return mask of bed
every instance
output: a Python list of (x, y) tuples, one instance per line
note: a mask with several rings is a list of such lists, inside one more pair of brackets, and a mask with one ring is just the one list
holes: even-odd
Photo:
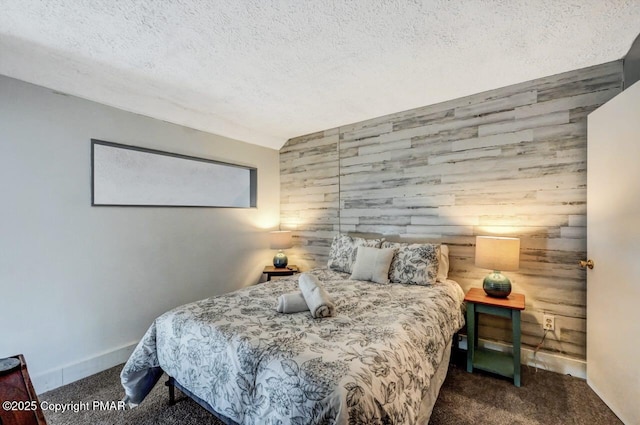
[(314, 320), (308, 311), (294, 314), (278, 314), (274, 307), (279, 295), (297, 291), (297, 275), (181, 306), (158, 317), (148, 330), (126, 364), (121, 374), (127, 402), (135, 405), (141, 402), (158, 380), (164, 371), (178, 387), (228, 424), (426, 424), (447, 370), (453, 334), (465, 323), (462, 309), (463, 291), (455, 281), (447, 280), (426, 286), (376, 283), (350, 280), (348, 274), (320, 267), (309, 272), (317, 277), (335, 302), (337, 316)]

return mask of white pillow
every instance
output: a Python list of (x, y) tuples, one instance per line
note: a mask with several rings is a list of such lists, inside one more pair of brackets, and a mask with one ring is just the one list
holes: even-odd
[(395, 253), (395, 248), (390, 248), (382, 249), (362, 246), (358, 247), (356, 259), (350, 279), (355, 280), (362, 280), (385, 284), (389, 283), (389, 269)]
[(449, 259), (449, 249), (447, 245), (441, 244), (440, 247), (440, 252), (438, 269), (436, 282), (445, 282), (448, 276), (449, 266), (450, 266)]
[(383, 240), (384, 239), (366, 239), (358, 237), (354, 237), (344, 234), (338, 234), (333, 238), (329, 254), (328, 268), (347, 273), (352, 273), (353, 265), (356, 259), (356, 255), (359, 247), (364, 246), (379, 248)]

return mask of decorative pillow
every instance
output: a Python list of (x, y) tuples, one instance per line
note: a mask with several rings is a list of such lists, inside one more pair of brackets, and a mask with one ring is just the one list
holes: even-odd
[(441, 244), (440, 246), (439, 267), (438, 265), (437, 282), (444, 282), (448, 278), (449, 264), (450, 266), (449, 259), (449, 249), (447, 245)]
[(362, 280), (385, 284), (389, 283), (389, 269), (394, 256), (395, 248), (388, 248), (384, 249), (361, 246), (357, 250), (356, 260), (353, 266), (353, 272), (350, 279), (355, 280)]
[(356, 259), (357, 251), (359, 246), (363, 246), (379, 248), (382, 242), (382, 239), (366, 239), (358, 237), (353, 237), (343, 234), (338, 234), (333, 239), (329, 254), (328, 267), (333, 270), (340, 271), (351, 274), (353, 265)]
[(384, 242), (382, 248), (396, 248), (397, 250), (390, 268), (389, 275), (391, 282), (424, 286), (434, 284), (437, 278), (440, 252), (438, 244), (416, 244)]

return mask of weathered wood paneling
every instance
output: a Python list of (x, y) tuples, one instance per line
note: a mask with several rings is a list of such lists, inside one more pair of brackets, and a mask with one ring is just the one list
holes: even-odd
[[(618, 61), (519, 84), (455, 100), (373, 119), (289, 140), (281, 151), (281, 227), (294, 230), (296, 247), (289, 253), (291, 260), (306, 269), (326, 264), (331, 237), (338, 231), (382, 235), (391, 240), (439, 241), (450, 245), (451, 275), (465, 289), (480, 285), (487, 271), (474, 267), (475, 235), (505, 235), (521, 237), (521, 266), (518, 272), (509, 273), (516, 291), (525, 294), (527, 307), (523, 314), (523, 344), (533, 347), (540, 341), (542, 316), (546, 312), (556, 316), (556, 333), (547, 335), (546, 350), (580, 358), (585, 358), (586, 302), (586, 273), (577, 267), (577, 261), (586, 256), (586, 115), (620, 92), (622, 87), (622, 63)], [(510, 341), (509, 325), (501, 318), (482, 318), (480, 336), (501, 341)]]
[[(339, 216), (339, 153), (338, 149), (339, 135), (338, 130), (334, 129), (289, 140), (280, 152), (281, 182), (281, 229), (286, 230), (293, 230), (295, 248), (287, 251), (291, 263), (297, 265), (303, 270), (313, 267), (317, 264), (326, 264), (331, 240), (338, 230)], [(371, 129), (375, 133), (380, 132), (381, 128)]]

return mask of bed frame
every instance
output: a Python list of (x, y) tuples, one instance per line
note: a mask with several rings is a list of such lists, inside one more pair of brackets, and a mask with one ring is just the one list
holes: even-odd
[(176, 403), (175, 396), (175, 389), (176, 387), (184, 394), (190, 398), (226, 425), (239, 425), (239, 424), (214, 410), (208, 403), (192, 393), (188, 390), (184, 388), (181, 384), (172, 377), (169, 376), (168, 380), (165, 382), (165, 386), (167, 386), (169, 391), (169, 405), (173, 405)]

